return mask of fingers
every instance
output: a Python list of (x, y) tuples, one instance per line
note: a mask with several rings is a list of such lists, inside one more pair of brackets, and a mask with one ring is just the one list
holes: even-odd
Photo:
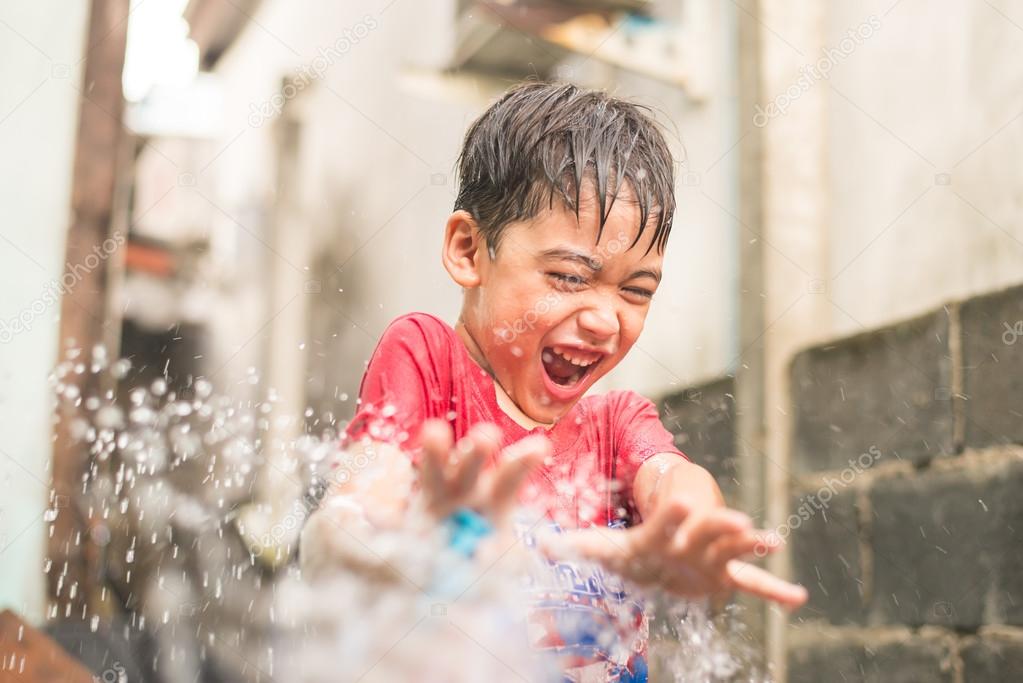
[(427, 507), (435, 516), (443, 517), (460, 504), (474, 491), (482, 464), (497, 451), (499, 443), (499, 433), (491, 425), (477, 425), (453, 447), (451, 428), (445, 421), (430, 420), (424, 423), (420, 433), (420, 441), (423, 451), (421, 463), (421, 480)]
[(548, 439), (541, 435), (534, 435), (525, 438), (505, 448), (501, 456), (500, 462), (493, 476), (492, 485), (489, 496), (490, 501), (489, 506), (494, 516), (499, 517), (506, 513), (515, 502), (521, 485), (530, 472), (552, 454), (552, 447)]
[(680, 527), (689, 516), (691, 511), (687, 503), (679, 499), (674, 499), (657, 506), (650, 520), (639, 526), (647, 530), (646, 541), (658, 548), (663, 548), (672, 541)]
[(808, 595), (804, 587), (782, 580), (769, 572), (754, 565), (737, 560), (730, 560), (726, 566), (727, 574), (737, 589), (755, 596), (775, 602), (790, 610), (797, 608), (806, 602)]
[(678, 536), (677, 542), (684, 552), (698, 554), (704, 552), (710, 544), (726, 536), (749, 531), (753, 525), (747, 515), (741, 512), (726, 508), (717, 508), (697, 516), (691, 517), (683, 526)]
[(438, 419), (429, 419), (424, 422), (421, 428), (420, 435), (420, 442), (425, 454), (428, 453), (435, 455), (447, 455), (451, 447), (453, 438), (451, 428), (446, 421)]
[(754, 554), (758, 557), (763, 557), (781, 548), (783, 544), (777, 535), (754, 530), (749, 530), (740, 533), (728, 535), (711, 543), (708, 549), (708, 563), (717, 571), (723, 571), (727, 562), (733, 559), (739, 559), (750, 554)]
[(538, 548), (548, 559), (579, 560), (598, 562), (610, 568), (625, 561), (631, 554), (629, 550), (629, 532), (625, 530), (616, 530), (599, 527), (591, 527), (587, 529), (560, 533), (541, 533), (537, 535)]
[[(552, 447), (547, 438), (541, 435), (529, 436), (504, 449), (499, 459), (495, 457), (500, 445), (501, 434), (495, 426), (488, 424), (475, 425), (452, 449), (451, 427), (443, 421), (429, 420), (421, 427), (420, 442), (423, 452), (420, 468), (420, 476), (427, 509), (436, 516), (443, 517), (460, 505), (468, 505), (487, 513), (497, 521), (512, 507), (523, 482), (531, 471), (552, 454)], [(494, 470), (481, 476), (481, 472), (485, 464), (496, 460), (498, 464)]]
[(453, 438), (450, 427), (447, 423), (440, 420), (429, 420), (423, 423), (420, 433), (420, 442), (422, 450), (422, 456), (420, 466), (420, 480), (428, 509), (433, 509), (444, 497), (445, 481), (444, 470), (450, 451)]
[(449, 459), (450, 496), (460, 500), (469, 494), (476, 486), (480, 471), (486, 462), (491, 461), (500, 446), (500, 433), (494, 425), (480, 424), (472, 428), (466, 436), (457, 443)]

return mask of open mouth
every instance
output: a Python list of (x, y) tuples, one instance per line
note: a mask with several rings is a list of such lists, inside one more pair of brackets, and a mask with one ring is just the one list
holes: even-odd
[(558, 386), (568, 388), (579, 384), (596, 366), (602, 357), (600, 353), (561, 346), (553, 346), (542, 349), (541, 358), (544, 369), (551, 381)]

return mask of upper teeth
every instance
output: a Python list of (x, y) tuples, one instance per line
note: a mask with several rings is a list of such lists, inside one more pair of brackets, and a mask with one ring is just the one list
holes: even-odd
[(586, 352), (566, 347), (553, 347), (553, 352), (560, 356), (574, 365), (582, 367), (587, 367), (598, 361), (600, 357), (599, 353)]

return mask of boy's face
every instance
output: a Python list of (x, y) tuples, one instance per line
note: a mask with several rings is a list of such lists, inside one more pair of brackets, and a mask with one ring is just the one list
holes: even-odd
[(501, 387), (527, 416), (540, 423), (552, 423), (565, 414), (597, 380), (609, 372), (629, 351), (641, 333), (654, 291), (659, 282), (664, 257), (654, 249), (647, 250), (653, 235), (655, 218), (649, 222), (639, 243), (630, 249), (638, 233), (640, 213), (629, 192), (623, 191), (613, 206), (598, 243), (598, 206), (594, 198), (582, 202), (578, 223), (574, 212), (558, 205), (531, 220), (508, 225), (495, 255), (480, 245), (477, 260), (478, 286), (468, 289), (463, 307), (463, 321)]

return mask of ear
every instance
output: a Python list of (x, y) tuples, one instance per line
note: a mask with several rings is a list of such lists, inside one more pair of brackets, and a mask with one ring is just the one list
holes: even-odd
[(485, 249), (485, 243), (476, 223), (468, 211), (458, 210), (450, 215), (446, 224), (442, 256), (443, 265), (454, 281), (463, 288), (474, 288), (480, 285), (480, 262)]

